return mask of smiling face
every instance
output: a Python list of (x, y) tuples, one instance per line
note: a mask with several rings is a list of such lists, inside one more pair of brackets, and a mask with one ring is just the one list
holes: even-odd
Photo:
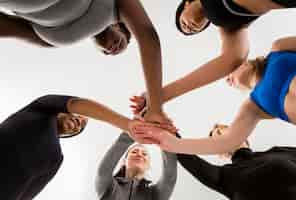
[(58, 129), (60, 137), (68, 137), (76, 135), (80, 133), (82, 129), (84, 129), (87, 123), (87, 118), (86, 118), (82, 116), (70, 114), (62, 113), (60, 113), (57, 118), (58, 125)]
[(111, 25), (102, 32), (99, 34), (95, 36), (95, 41), (97, 45), (105, 55), (116, 55), (122, 53), (127, 47), (129, 43), (131, 35), (129, 31), (125, 26), (123, 23), (119, 23)]
[(129, 150), (126, 158), (125, 161), (126, 170), (128, 171), (132, 171), (135, 172), (131, 174), (138, 174), (143, 175), (149, 169), (150, 165), (150, 158), (146, 149), (143, 145), (138, 144), (134, 146)]
[(203, 30), (209, 25), (209, 21), (203, 14), (201, 2), (199, 0), (196, 0), (192, 1), (185, 1), (184, 7), (180, 14), (176, 19), (179, 24), (180, 31), (187, 35), (190, 35), (201, 32)]

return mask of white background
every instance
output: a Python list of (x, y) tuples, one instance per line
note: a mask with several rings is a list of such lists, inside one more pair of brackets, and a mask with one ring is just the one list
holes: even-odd
[[(100, 102), (127, 116), (131, 117), (128, 99), (131, 95), (141, 93), (144, 89), (144, 84), (138, 50), (134, 38), (126, 52), (119, 56), (104, 56), (96, 49), (91, 40), (87, 40), (73, 46), (57, 49), (41, 49), (26, 43), (7, 38), (1, 40), (1, 66), (0, 81), (1, 95), (0, 102), (1, 106), (0, 119), (3, 120), (9, 115), (39, 96), (47, 94), (64, 94), (90, 98)], [(100, 122), (91, 120), (83, 135), (62, 142), (62, 146), (65, 157), (64, 163), (56, 176), (36, 199), (41, 200), (63, 199), (80, 200), (95, 200), (94, 180), (97, 167), (104, 153), (119, 135), (120, 130)], [(209, 60), (218, 54), (220, 46), (219, 38), (216, 27), (212, 26), (206, 31), (194, 37), (184, 37), (176, 31), (174, 23), (175, 9), (179, 0), (161, 1), (152, 1), (144, 0), (143, 3), (153, 21), (161, 39), (163, 58), (163, 73), (164, 84), (177, 79)], [(229, 88), (223, 79), (211, 85), (185, 95), (167, 104), (165, 108), (170, 117), (174, 119), (176, 125), (181, 129), (183, 137), (203, 137), (207, 135), (213, 124), (217, 122), (228, 123), (232, 120), (240, 104), (248, 95)], [(267, 53), (273, 40), (281, 37), (295, 34), (296, 29), (295, 24), (296, 15), (295, 10), (286, 10), (282, 12), (272, 12), (256, 21), (250, 28), (250, 34), (251, 48), (250, 57)], [(261, 122), (250, 138), (254, 150), (264, 150), (275, 145), (295, 145), (296, 136), (294, 127), (278, 120)], [(183, 168), (179, 167), (179, 172), (176, 188), (171, 199), (175, 200), (182, 199), (190, 200), (203, 199), (225, 199), (222, 195), (210, 190), (191, 177)], [(156, 148), (152, 148), (153, 165), (148, 177), (154, 180), (159, 176), (159, 153)], [(214, 163), (219, 163), (215, 156), (205, 157)]]

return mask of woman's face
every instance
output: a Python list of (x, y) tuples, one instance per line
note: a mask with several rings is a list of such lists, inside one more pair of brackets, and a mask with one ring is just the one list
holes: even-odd
[(88, 119), (84, 117), (79, 115), (68, 114), (64, 113), (60, 113), (57, 118), (58, 120), (58, 130), (60, 135), (62, 136), (66, 136), (75, 135), (79, 133), (87, 124)]
[(96, 41), (96, 43), (105, 55), (116, 55), (121, 53), (127, 48), (129, 41), (127, 34), (120, 28), (119, 24), (115, 24), (110, 26), (101, 33), (95, 37)]
[(243, 64), (230, 74), (227, 76), (226, 81), (229, 85), (230, 86), (240, 90), (249, 90), (253, 88), (255, 79), (254, 78), (254, 70), (252, 66), (247, 62), (246, 62)]
[(125, 161), (125, 165), (127, 170), (135, 170), (137, 173), (142, 174), (143, 174), (149, 169), (150, 165), (150, 158), (147, 151), (144, 146), (140, 145), (136, 145), (130, 149), (127, 155), (127, 157)]
[(208, 22), (208, 20), (203, 14), (202, 10), (202, 6), (199, 0), (194, 0), (196, 1), (190, 2), (186, 1), (184, 9), (180, 17), (180, 25), (183, 32), (190, 34), (196, 33), (201, 31)]

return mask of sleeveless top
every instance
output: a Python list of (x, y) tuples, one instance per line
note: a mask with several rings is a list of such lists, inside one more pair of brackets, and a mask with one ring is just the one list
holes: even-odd
[(259, 107), (264, 111), (269, 114), (273, 116), (281, 119), (285, 121), (290, 121), (286, 113), (284, 108), (285, 98), (289, 90), (290, 83), (296, 75), (296, 52), (282, 51), (273, 52), (268, 55), (264, 75), (260, 81), (253, 90), (250, 95), (251, 100)]

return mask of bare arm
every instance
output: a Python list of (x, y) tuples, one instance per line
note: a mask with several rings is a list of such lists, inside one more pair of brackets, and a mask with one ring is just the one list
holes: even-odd
[(28, 21), (22, 19), (17, 17), (8, 15), (1, 13), (0, 14), (0, 37), (3, 38), (14, 38), (31, 43), (32, 44), (42, 47), (52, 47), (52, 46), (40, 39), (35, 33)]
[(194, 89), (201, 87), (224, 77), (228, 75), (244, 62), (247, 57), (249, 49), (249, 45), (247, 33), (247, 29), (242, 29), (238, 31), (234, 32), (227, 32), (220, 28), (220, 33), (222, 41), (222, 49), (220, 55), (197, 69), (189, 74), (171, 83), (164, 87), (163, 92), (163, 101), (166, 102), (170, 100), (186, 93)]
[(144, 71), (147, 90), (147, 94), (148, 106), (151, 111), (157, 113), (161, 112), (161, 101), (162, 95), (161, 91), (162, 83), (162, 67), (161, 54), (160, 41), (157, 33), (153, 25), (141, 4), (138, 0), (118, 0), (119, 14), (122, 21), (126, 24), (133, 34), (137, 40), (140, 51)]
[(287, 37), (279, 39), (274, 42), (273, 42), (271, 51), (296, 51), (296, 37)]
[(188, 154), (220, 154), (230, 152), (232, 152), (243, 143), (252, 132), (256, 126), (259, 120), (263, 118), (261, 111), (249, 98), (242, 106), (238, 114), (233, 122), (225, 132), (222, 136), (214, 138), (187, 139), (180, 139), (171, 134), (167, 131), (159, 128), (153, 127), (144, 127), (140, 126), (135, 128), (135, 135), (140, 135), (137, 137), (151, 138), (158, 145), (164, 150), (171, 152), (177, 153)]
[(249, 99), (244, 102), (244, 103), (235, 119), (228, 128), (222, 136), (214, 138), (190, 139), (182, 139), (176, 147), (176, 151), (181, 153), (190, 154), (217, 154), (229, 152), (232, 152), (240, 146), (247, 138), (252, 132), (261, 118), (259, 108)]
[(129, 123), (131, 120), (124, 116), (99, 103), (91, 100), (79, 98), (73, 98), (68, 101), (67, 108), (69, 112), (78, 114), (93, 118), (94, 119), (106, 122), (123, 130), (128, 131), (129, 129)]

